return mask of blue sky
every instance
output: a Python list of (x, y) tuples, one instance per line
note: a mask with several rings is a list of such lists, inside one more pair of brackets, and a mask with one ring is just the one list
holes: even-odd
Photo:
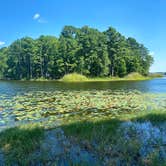
[(7, 46), (16, 39), (25, 36), (30, 36), (36, 38), (42, 34), (47, 35), (54, 35), (58, 37), (62, 29), (66, 25), (72, 25), (78, 27), (85, 25), (92, 27), (97, 28), (102, 31), (106, 30), (109, 26), (113, 26), (120, 32), (127, 37), (130, 36), (135, 38), (142, 43), (148, 48), (155, 58), (155, 62), (150, 71), (166, 71), (166, 4), (166, 0), (0, 0), (0, 47)]

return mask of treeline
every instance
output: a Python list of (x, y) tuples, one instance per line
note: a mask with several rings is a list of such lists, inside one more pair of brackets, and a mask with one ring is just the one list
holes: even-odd
[(146, 47), (142, 44), (138, 43), (134, 38), (126, 38), (114, 29), (115, 28), (110, 27), (106, 32), (101, 32), (96, 29), (90, 28), (87, 26), (80, 28), (76, 28), (72, 26), (65, 26), (62, 31), (59, 38), (52, 36), (41, 36), (37, 39), (33, 39), (29, 37), (25, 37), (21, 39), (14, 41), (9, 47), (1, 48), (0, 51), (0, 77), (7, 79), (32, 79), (41, 78), (58, 79), (66, 74), (76, 72), (88, 76), (92, 77), (101, 76), (117, 76), (122, 77), (129, 73), (134, 72), (138, 72), (143, 75), (148, 75), (150, 66), (153, 62), (153, 58), (150, 56), (149, 52)]

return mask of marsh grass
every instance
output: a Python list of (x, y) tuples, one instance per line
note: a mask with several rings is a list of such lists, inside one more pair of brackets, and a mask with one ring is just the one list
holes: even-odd
[(75, 73), (68, 74), (64, 76), (64, 77), (59, 80), (59, 81), (66, 82), (100, 82), (115, 81), (134, 81), (147, 80), (152, 78), (150, 77), (146, 77), (141, 75), (141, 74), (134, 72), (136, 73), (131, 73), (126, 76), (122, 78), (118, 77), (87, 77), (83, 75)]
[[(162, 122), (166, 122), (166, 111), (162, 110), (163, 111), (152, 111), (143, 111), (131, 113), (124, 113), (120, 114), (115, 117), (101, 118), (103, 117), (97, 118), (86, 119), (86, 117), (79, 116), (74, 118), (70, 122), (64, 119), (64, 121), (61, 127), (69, 139), (73, 140), (89, 151), (95, 151), (100, 156), (101, 160), (106, 156), (113, 155), (117, 155), (120, 159), (125, 161), (126, 163), (130, 163), (136, 157), (137, 164), (142, 164), (143, 162), (147, 162), (151, 164), (159, 162), (155, 155), (151, 155), (146, 161), (143, 161), (139, 158), (138, 153), (140, 145), (138, 141), (134, 139), (129, 142), (125, 142), (122, 138), (122, 133), (120, 133), (118, 129), (123, 122), (131, 121), (136, 122), (144, 122), (149, 121), (156, 125)], [(5, 161), (6, 165), (11, 165), (17, 163), (21, 165), (29, 165), (33, 163), (31, 162), (38, 159), (36, 157), (34, 160), (33, 152), (40, 147), (41, 141), (43, 141), (44, 133), (44, 129), (34, 124), (30, 124), (8, 129), (0, 133), (0, 147), (3, 151), (5, 155)], [(115, 149), (110, 150), (107, 145), (116, 145)], [(117, 148), (120, 148), (120, 150), (117, 154)], [(113, 160), (111, 164), (115, 164)], [(118, 139), (118, 144), (116, 143)], [(43, 160), (44, 162), (44, 155)]]
[(93, 120), (94, 119), (88, 120), (78, 121), (72, 120), (74, 121), (69, 124), (64, 124), (62, 127), (65, 132), (66, 135), (72, 140), (72, 139), (82, 145), (86, 149), (94, 151), (98, 153), (102, 160), (107, 156), (111, 160), (109, 164), (114, 165), (118, 164), (113, 162), (117, 155), (118, 160), (125, 163), (131, 165), (129, 164), (133, 163), (137, 165), (143, 165), (147, 163), (149, 166), (155, 164), (153, 163), (158, 163), (158, 165), (162, 165), (162, 162), (158, 160), (158, 158), (152, 153), (145, 159), (141, 158), (139, 154), (139, 150), (141, 146), (139, 140), (135, 139), (132, 135), (134, 135), (133, 131), (131, 131), (131, 138), (130, 140), (124, 140), (123, 135), (120, 131), (119, 128), (122, 123), (130, 121), (143, 123), (149, 121), (154, 125), (157, 125), (163, 123), (161, 122), (166, 122), (166, 111), (144, 111), (140, 112), (127, 114), (122, 114), (117, 116), (117, 117)]
[[(111, 117), (105, 118), (101, 118), (101, 117), (97, 119), (80, 120), (83, 118), (79, 117), (81, 118), (78, 117), (69, 123), (65, 124), (65, 121), (64, 123), (62, 126), (62, 127), (67, 135), (70, 136), (74, 136), (76, 139), (77, 137), (79, 141), (83, 140), (87, 140), (90, 141), (95, 140), (100, 143), (103, 139), (107, 141), (112, 140), (113, 137), (116, 136), (116, 132), (120, 124), (123, 122), (131, 121), (136, 122), (144, 122), (149, 121), (155, 125), (159, 124), (157, 123), (165, 122), (166, 120), (166, 111), (158, 111), (154, 110), (156, 111), (142, 111), (131, 113), (127, 113), (123, 114), (123, 113), (113, 117), (112, 119)], [(107, 143), (109, 142), (104, 142)], [(79, 122), (78, 120), (79, 118)]]
[(60, 81), (65, 82), (83, 82), (88, 81), (88, 78), (85, 76), (80, 74), (74, 73), (70, 74), (65, 75), (61, 80), (60, 78)]
[(17, 163), (17, 164), (22, 165), (30, 165), (32, 157), (31, 159), (30, 157), (28, 156), (32, 154), (32, 152), (38, 148), (42, 139), (44, 135), (44, 130), (36, 125), (32, 124), (28, 124), (30, 125), (25, 125), (12, 128), (6, 130), (0, 133), (0, 147), (4, 153), (5, 155), (5, 161), (6, 165), (13, 165)]
[(150, 79), (150, 77), (146, 77), (136, 72), (132, 72), (134, 73), (131, 73), (124, 77), (124, 79), (129, 80), (143, 80)]

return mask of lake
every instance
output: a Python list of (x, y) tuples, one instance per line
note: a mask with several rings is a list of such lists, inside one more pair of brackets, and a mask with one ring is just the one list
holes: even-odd
[(46, 127), (53, 127), (63, 122), (64, 121), (68, 121), (74, 118), (84, 118), (86, 119), (91, 118), (106, 117), (110, 116), (113, 117), (123, 112), (128, 113), (135, 111), (164, 109), (165, 111), (166, 105), (166, 78), (160, 78), (156, 79), (143, 81), (127, 81), (105, 82), (96, 82), (74, 83), (65, 83), (53, 81), (40, 82), (22, 81), (0, 81), (0, 131), (7, 127), (31, 122), (35, 122), (40, 123)]
[(65, 83), (53, 81), (38, 82), (28, 81), (0, 81), (0, 94), (15, 95), (19, 93), (22, 93), (36, 91), (47, 91), (66, 90), (109, 90), (136, 90), (147, 93), (166, 93), (166, 77), (163, 78), (157, 78), (152, 80), (140, 81), (123, 81), (103, 82), (95, 82), (75, 83)]

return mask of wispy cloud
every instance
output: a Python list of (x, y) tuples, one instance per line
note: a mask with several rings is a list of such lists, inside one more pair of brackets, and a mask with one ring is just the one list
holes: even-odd
[(36, 13), (35, 15), (34, 13), (33, 19), (37, 21), (39, 23), (43, 23), (43, 24), (48, 22), (48, 21), (41, 17), (42, 16), (38, 13)]
[(5, 43), (6, 42), (0, 41), (0, 46), (4, 45)]
[(34, 20), (38, 20), (40, 18), (40, 14), (39, 13), (35, 13), (37, 14), (34, 14), (33, 18)]

